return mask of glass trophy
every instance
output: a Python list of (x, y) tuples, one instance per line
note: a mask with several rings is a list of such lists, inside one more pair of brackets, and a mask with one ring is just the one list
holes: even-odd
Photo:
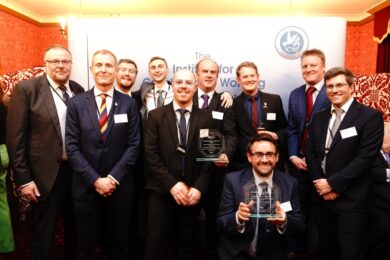
[(244, 198), (244, 203), (248, 204), (251, 201), (253, 201), (253, 205), (250, 209), (251, 213), (250, 217), (255, 218), (274, 218), (283, 217), (279, 214), (276, 214), (276, 202), (278, 201), (280, 202), (281, 197), (280, 190), (279, 186), (274, 183), (269, 194), (269, 199), (265, 199), (259, 195), (259, 190), (261, 190), (261, 187), (257, 187), (254, 177), (249, 182), (245, 184), (243, 188)]
[(202, 129), (201, 128), (198, 142), (199, 156), (199, 157), (195, 159), (198, 161), (218, 161), (218, 159), (219, 155), (225, 151), (225, 139), (221, 132), (215, 129)]

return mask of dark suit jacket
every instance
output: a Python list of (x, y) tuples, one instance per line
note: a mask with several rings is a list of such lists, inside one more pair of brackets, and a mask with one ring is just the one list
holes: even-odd
[[(288, 117), (287, 136), (288, 156), (299, 156), (301, 143), (305, 127), (306, 107), (306, 85), (302, 85), (291, 92), (289, 98)], [(314, 114), (321, 110), (322, 110), (331, 106), (331, 104), (326, 95), (326, 90), (324, 85), (321, 89), (315, 101), (309, 123), (307, 127), (310, 128)]]
[(374, 187), (375, 199), (375, 203), (376, 207), (379, 207), (385, 209), (390, 210), (390, 183), (386, 181), (387, 178), (386, 173), (386, 169), (390, 168), (382, 153), (380, 153), (375, 161), (375, 162), (372, 168), (372, 178)]
[[(308, 166), (308, 170), (313, 179), (326, 178), (334, 191), (341, 195), (334, 201), (325, 201), (315, 191), (314, 198), (315, 202), (322, 202), (339, 211), (353, 212), (365, 211), (368, 205), (369, 186), (371, 182), (370, 175), (370, 170), (381, 148), (383, 139), (383, 120), (379, 112), (361, 104), (354, 100), (344, 117), (334, 138), (326, 157), (325, 174), (320, 166), (325, 154), (325, 144), (331, 116), (330, 108), (323, 110), (314, 115), (312, 127), (309, 132), (309, 138), (306, 151), (306, 161)], [(340, 130), (349, 129), (356, 129), (356, 135), (344, 139), (341, 137)]]
[[(254, 177), (251, 166), (239, 171), (230, 173), (225, 177), (223, 194), (222, 192), (220, 207), (217, 220), (217, 224), (221, 234), (220, 258), (225, 260), (230, 259), (235, 259), (239, 253), (247, 249), (254, 238), (256, 229), (256, 218), (251, 218), (245, 225), (245, 231), (242, 233), (238, 232), (238, 227), (236, 221), (236, 213), (239, 207), (239, 203), (245, 201), (243, 191), (243, 186), (249, 182)], [(273, 241), (270, 242), (273, 251), (283, 251), (287, 258), (287, 242), (286, 237), (292, 235), (303, 234), (305, 226), (305, 219), (300, 207), (296, 180), (290, 176), (275, 169), (273, 176), (273, 182), (279, 186), (281, 190), (281, 203), (290, 201), (292, 207), (292, 211), (286, 213), (287, 217), (287, 227), (284, 234), (279, 234), (275, 225), (272, 225)]]
[[(108, 120), (107, 134), (107, 138), (105, 142), (102, 141), (98, 119), (98, 110), (93, 90), (92, 89), (70, 100), (68, 107), (66, 130), (66, 146), (70, 162), (75, 172), (73, 181), (72, 192), (74, 198), (82, 200), (89, 200), (94, 199), (100, 196), (94, 189), (94, 182), (100, 177), (105, 177), (109, 174), (115, 178), (120, 184), (111, 196), (119, 196), (126, 195), (132, 192), (132, 167), (136, 162), (140, 146), (139, 114), (135, 101), (126, 95), (114, 90), (113, 101)], [(128, 122), (118, 123), (114, 123), (115, 115), (126, 114)]]
[(206, 112), (194, 106), (190, 115), (184, 171), (182, 169), (182, 156), (177, 150), (179, 142), (178, 137), (177, 122), (175, 112), (173, 108), (173, 102), (167, 105), (156, 109), (150, 112), (145, 132), (145, 154), (149, 169), (147, 176), (147, 188), (162, 193), (169, 193), (170, 190), (177, 182), (182, 181), (188, 185), (197, 189), (202, 193), (206, 192), (208, 185), (211, 163), (197, 162), (195, 157), (199, 157), (198, 150), (198, 141), (200, 129), (210, 128), (210, 115)]
[[(155, 85), (154, 81), (151, 81), (149, 82), (146, 81), (142, 83), (138, 91), (139, 92), (138, 97), (140, 101), (141, 105), (141, 113), (143, 118), (144, 124), (149, 116), (145, 113), (148, 113), (147, 109), (144, 107), (146, 107), (145, 98), (146, 93), (154, 87)], [(167, 82), (170, 87), (171, 85), (171, 84), (168, 80)]]
[[(46, 75), (40, 77), (24, 81), (17, 85), (14, 89), (13, 94), (8, 107), (7, 130), (7, 147), (14, 174), (16, 184), (19, 186), (34, 181), (41, 195), (41, 200), (45, 200), (52, 188), (57, 177), (62, 157), (62, 144), (60, 125), (55, 104)], [(84, 89), (74, 81), (70, 81), (70, 88), (74, 95), (85, 91)]]
[[(278, 135), (279, 139), (278, 141), (280, 150), (280, 157), (279, 159), (281, 165), (284, 159), (283, 152), (283, 148), (286, 144), (286, 132), (287, 122), (283, 107), (282, 101), (279, 95), (261, 92), (261, 102), (262, 106), (261, 115), (261, 120), (266, 130), (274, 132)], [(236, 123), (237, 147), (233, 158), (232, 167), (235, 170), (243, 169), (249, 165), (246, 155), (247, 146), (250, 138), (256, 135), (256, 130), (253, 126), (250, 119), (249, 120), (245, 106), (246, 99), (243, 92), (241, 95), (234, 98), (233, 109), (235, 113)], [(276, 120), (267, 120), (267, 113), (276, 113)]]

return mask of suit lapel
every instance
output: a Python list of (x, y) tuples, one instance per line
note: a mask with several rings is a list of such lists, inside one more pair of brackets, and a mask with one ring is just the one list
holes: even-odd
[(193, 106), (199, 107), (199, 102), (198, 101), (199, 97), (199, 93), (198, 90), (197, 90), (194, 95), (193, 98)]
[(220, 98), (220, 94), (219, 94), (215, 92), (214, 92), (213, 96), (209, 104), (209, 106), (208, 110), (211, 111), (218, 111), (218, 109)]
[(96, 130), (95, 133), (98, 137), (99, 138), (101, 139), (100, 127), (98, 117), (98, 108), (96, 102), (96, 100), (94, 94), (94, 88), (93, 88), (86, 93), (88, 93), (86, 96), (86, 102), (85, 106), (87, 109), (91, 122), (91, 124), (95, 126), (94, 129)]
[(320, 110), (323, 106), (326, 101), (327, 103), (328, 98), (327, 98), (325, 86), (323, 85), (318, 95), (314, 104), (312, 112), (311, 117), (312, 118), (314, 114)]
[[(251, 167), (248, 167), (243, 174), (241, 179), (240, 182), (241, 187), (244, 187), (248, 182), (252, 180), (254, 182), (255, 182), (253, 174), (252, 169)], [(257, 228), (257, 218), (250, 218), (250, 219), (252, 226), (252, 227)], [(245, 202), (245, 198), (243, 197), (244, 193), (242, 191), (241, 196), (239, 201), (241, 201)]]
[(46, 73), (45, 75), (41, 77), (40, 82), (40, 91), (41, 95), (40, 95), (44, 101), (45, 107), (46, 105), (47, 110), (52, 122), (58, 136), (61, 138), (61, 130), (59, 121), (57, 111), (52, 93), (50, 87), (50, 85), (46, 77)]
[(251, 130), (249, 131), (253, 131), (254, 129), (246, 111), (245, 102), (247, 101), (244, 95), (244, 93), (243, 93), (237, 98), (237, 102), (238, 102), (236, 107), (238, 111), (236, 111), (236, 115), (240, 116), (239, 117), (239, 118), (243, 118), (244, 123), (243, 121), (242, 127), (250, 128)]
[[(295, 101), (298, 107), (298, 111), (299, 115), (301, 115), (303, 119), (303, 122), (306, 122), (305, 121), (306, 111), (306, 99), (305, 84), (299, 91), (298, 95), (297, 96), (297, 100)], [(303, 123), (303, 124), (303, 128), (304, 126), (305, 123)], [(314, 112), (314, 107), (312, 111)], [(317, 104), (317, 102), (314, 103)], [(312, 114), (313, 116), (313, 113)]]

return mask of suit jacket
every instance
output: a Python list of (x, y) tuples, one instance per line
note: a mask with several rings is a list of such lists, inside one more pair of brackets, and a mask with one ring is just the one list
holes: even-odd
[[(248, 167), (239, 171), (230, 173), (225, 177), (223, 194), (222, 192), (220, 207), (217, 220), (217, 224), (221, 234), (220, 259), (235, 259), (239, 253), (247, 249), (254, 238), (256, 229), (256, 218), (251, 218), (245, 225), (245, 229), (243, 233), (238, 232), (238, 226), (236, 222), (236, 213), (239, 207), (239, 202), (245, 202), (243, 190), (243, 186), (249, 182), (253, 177), (252, 167)], [(292, 211), (286, 213), (287, 217), (287, 226), (284, 234), (279, 234), (275, 225), (272, 225), (272, 233), (271, 250), (274, 254), (279, 255), (278, 251), (283, 251), (287, 259), (287, 236), (303, 234), (305, 227), (305, 219), (300, 207), (297, 186), (297, 182), (293, 177), (274, 169), (273, 178), (273, 182), (280, 187), (281, 193), (281, 203), (290, 201), (292, 207)]]
[[(325, 144), (331, 116), (330, 108), (323, 110), (314, 115), (312, 126), (309, 132), (309, 137), (306, 152), (306, 159), (309, 173), (315, 181), (315, 179), (326, 178), (334, 191), (341, 195), (335, 200), (331, 201), (325, 201), (315, 191), (314, 198), (314, 202), (321, 202), (339, 211), (352, 211), (356, 212), (365, 211), (368, 205), (370, 182), (370, 170), (381, 148), (383, 139), (383, 120), (379, 112), (361, 104), (354, 100), (346, 113), (334, 137), (326, 158), (325, 173), (321, 167), (321, 162), (325, 155)], [(342, 138), (340, 131), (344, 130), (352, 132), (351, 136)], [(356, 134), (352, 133), (356, 130)]]
[[(283, 153), (286, 142), (286, 132), (287, 122), (283, 107), (282, 101), (279, 95), (261, 92), (261, 102), (262, 106), (261, 113), (261, 120), (266, 130), (274, 132), (278, 135), (279, 139), (278, 141), (280, 152), (279, 165), (283, 164), (283, 160), (284, 158)], [(232, 163), (232, 168), (236, 170), (242, 169), (250, 165), (249, 164), (246, 155), (247, 146), (250, 138), (256, 135), (256, 130), (253, 126), (250, 119), (249, 120), (245, 106), (246, 99), (243, 92), (241, 95), (234, 98), (233, 109), (235, 113), (236, 123), (237, 146)], [(275, 113), (276, 117), (275, 120), (267, 120), (267, 113)]]
[[(13, 94), (8, 107), (7, 128), (7, 146), (16, 184), (19, 186), (34, 181), (41, 195), (41, 200), (45, 200), (52, 188), (57, 177), (62, 158), (63, 148), (59, 119), (47, 76), (43, 76), (21, 82), (14, 89)], [(85, 91), (77, 82), (71, 81), (69, 83), (71, 91), (76, 95)]]
[(173, 102), (167, 105), (156, 109), (150, 112), (145, 132), (145, 156), (148, 163), (149, 170), (147, 174), (147, 188), (162, 193), (169, 193), (170, 190), (177, 182), (182, 181), (188, 185), (197, 189), (202, 193), (206, 192), (208, 186), (211, 163), (201, 162), (196, 162), (196, 157), (199, 157), (198, 150), (198, 141), (200, 129), (210, 128), (210, 114), (200, 109), (195, 106), (193, 106), (189, 122), (187, 144), (184, 167), (183, 172), (182, 159), (182, 155), (177, 150), (179, 144), (176, 115), (173, 106)]
[[(139, 113), (135, 101), (126, 95), (114, 90), (112, 106), (109, 115), (107, 131), (107, 138), (105, 142), (102, 141), (98, 119), (98, 110), (93, 90), (92, 89), (70, 100), (68, 107), (66, 130), (66, 146), (70, 162), (75, 172), (73, 180), (72, 191), (73, 197), (80, 200), (89, 200), (94, 199), (100, 196), (94, 189), (94, 182), (100, 177), (113, 176), (120, 184), (111, 196), (121, 196), (130, 194), (132, 191), (133, 180), (132, 179), (132, 167), (136, 162), (140, 146)], [(128, 122), (115, 122), (115, 115), (126, 115)]]
[(382, 154), (381, 152), (376, 159), (371, 171), (373, 183), (375, 196), (375, 203), (376, 207), (384, 208), (385, 209), (390, 210), (390, 183), (385, 180), (387, 180), (386, 169), (389, 169), (389, 166), (386, 160)]
[[(149, 81), (151, 82), (144, 81), (141, 85), (139, 90), (139, 98), (141, 105), (141, 112), (144, 123), (145, 124), (147, 120), (148, 116), (147, 113), (149, 112), (146, 108), (146, 104), (145, 99), (146, 93), (152, 89), (155, 85), (154, 81)], [(171, 84), (168, 80), (167, 82), (170, 87), (171, 85)]]
[[(300, 148), (306, 123), (305, 121), (306, 113), (306, 85), (303, 85), (291, 91), (289, 99), (288, 116), (287, 136), (288, 156), (300, 156)], [(313, 106), (313, 108), (307, 128), (309, 129), (312, 124), (312, 120), (315, 113), (331, 106), (331, 104), (326, 95), (326, 89), (323, 85), (320, 91)]]

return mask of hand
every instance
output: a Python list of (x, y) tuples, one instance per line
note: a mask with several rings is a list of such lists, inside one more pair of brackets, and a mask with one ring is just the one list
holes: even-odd
[(257, 130), (257, 134), (259, 135), (260, 134), (264, 134), (262, 133), (266, 134), (271, 135), (271, 136), (274, 140), (278, 140), (279, 139), (276, 133), (270, 131), (262, 130)]
[(28, 200), (33, 203), (37, 203), (40, 196), (40, 194), (36, 185), (35, 182), (32, 182), (28, 184), (20, 189), (24, 197)]
[(221, 96), (220, 100), (222, 101), (222, 105), (224, 108), (228, 108), (232, 106), (233, 102), (233, 99), (230, 93), (227, 92), (223, 92), (221, 95)]
[(242, 202), (240, 202), (238, 211), (237, 212), (237, 218), (240, 223), (242, 223), (248, 221), (249, 221), (251, 213), (250, 214), (250, 209), (253, 205), (254, 203), (255, 202), (251, 200), (248, 204), (246, 204)]
[(197, 204), (200, 200), (201, 196), (201, 192), (195, 188), (191, 187), (190, 186), (188, 193), (188, 206), (192, 206)]
[(188, 192), (188, 188), (186, 184), (182, 182), (177, 182), (170, 190), (170, 192), (173, 197), (178, 205), (182, 205), (187, 206), (189, 203)]
[(95, 189), (98, 193), (104, 197), (106, 197), (110, 196), (114, 192), (116, 188), (116, 184), (115, 181), (107, 177), (101, 177), (97, 179), (94, 184)]
[(332, 191), (332, 188), (329, 184), (327, 180), (327, 179), (322, 178), (324, 179), (318, 179), (313, 181), (315, 187), (318, 194), (322, 196), (323, 195)]
[(287, 216), (286, 218), (286, 214), (280, 206), (280, 202), (278, 200), (275, 205), (276, 205), (275, 213), (279, 215), (280, 215), (280, 217), (268, 218), (267, 217), (267, 221), (268, 221), (276, 225), (282, 225), (286, 222)]
[(322, 196), (324, 199), (325, 200), (330, 201), (334, 200), (339, 197), (339, 193), (334, 192), (331, 192), (327, 193)]
[(305, 159), (305, 158), (294, 157), (289, 160), (294, 164), (294, 165), (297, 169), (307, 171), (308, 169), (307, 170), (307, 165)]
[(218, 160), (213, 162), (215, 163), (214, 164), (218, 167), (227, 167), (229, 163), (228, 156), (224, 153), (223, 153), (218, 156)]

